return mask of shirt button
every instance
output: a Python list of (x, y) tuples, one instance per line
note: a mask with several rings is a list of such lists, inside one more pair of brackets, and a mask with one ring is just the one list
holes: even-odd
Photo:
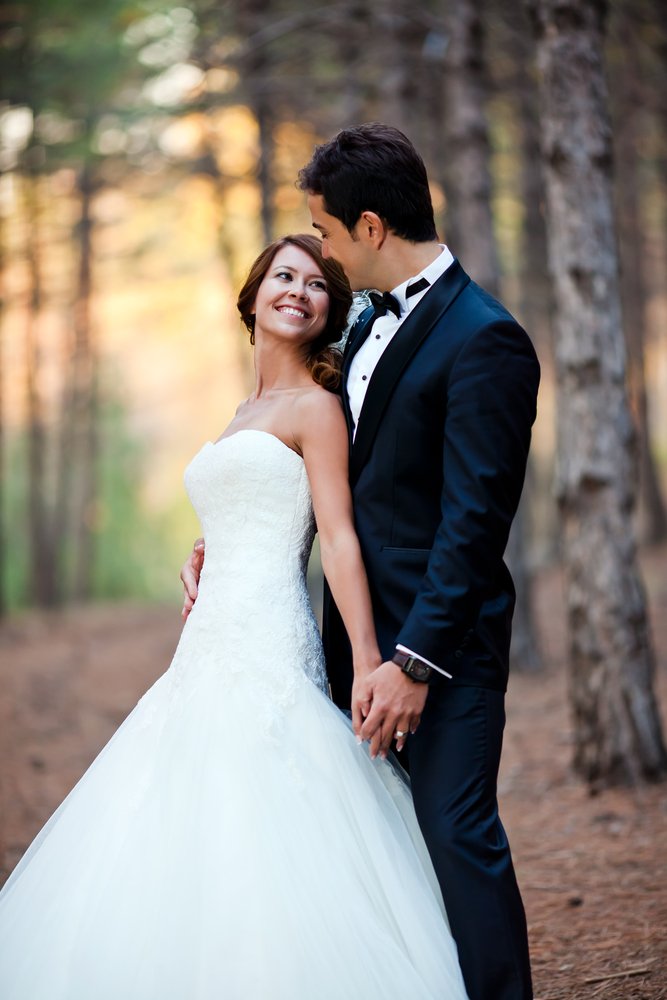
[(363, 375), (362, 378), (363, 381), (366, 381), (367, 380), (367, 376), (365, 375)]
[(375, 339), (381, 339), (381, 335), (380, 334), (376, 334), (375, 337)]

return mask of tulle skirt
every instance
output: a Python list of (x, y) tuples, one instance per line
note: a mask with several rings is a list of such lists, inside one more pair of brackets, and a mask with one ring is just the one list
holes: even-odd
[(4, 1000), (373, 1000), (407, 997), (413, 1000), (464, 1000), (465, 992), (439, 889), (416, 821), (407, 784), (388, 763), (369, 759), (367, 746), (358, 746), (346, 719), (312, 682), (298, 685), (272, 737), (258, 730), (251, 701), (241, 683), (220, 697), (213, 680), (184, 693), (175, 690), (173, 667), (151, 688), (34, 841), (0, 895), (0, 997)]

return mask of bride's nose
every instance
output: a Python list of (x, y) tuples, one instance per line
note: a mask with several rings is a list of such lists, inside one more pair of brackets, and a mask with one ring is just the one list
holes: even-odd
[(307, 299), (308, 295), (306, 285), (299, 287), (291, 287), (289, 294), (294, 297), (300, 299)]

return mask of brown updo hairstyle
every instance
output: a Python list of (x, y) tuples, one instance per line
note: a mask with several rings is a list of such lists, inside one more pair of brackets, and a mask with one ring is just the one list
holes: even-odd
[(296, 246), (310, 256), (320, 269), (326, 282), (329, 298), (329, 307), (326, 325), (321, 335), (308, 346), (309, 351), (306, 364), (315, 382), (331, 392), (339, 391), (341, 380), (342, 353), (332, 345), (341, 339), (352, 302), (351, 289), (342, 269), (336, 261), (323, 258), (320, 239), (310, 234), (285, 235), (274, 241), (263, 250), (253, 264), (237, 299), (237, 306), (243, 323), (250, 332), (250, 343), (254, 344), (255, 317), (253, 311), (259, 287), (268, 271), (275, 256), (284, 246)]

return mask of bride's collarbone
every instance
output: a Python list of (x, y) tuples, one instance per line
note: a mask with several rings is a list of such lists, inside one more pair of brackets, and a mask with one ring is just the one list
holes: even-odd
[(253, 395), (239, 404), (234, 418), (216, 442), (223, 440), (243, 431), (257, 431), (274, 437), (301, 456), (302, 452), (296, 433), (293, 405), (294, 399), (319, 387), (313, 386), (297, 386), (293, 387), (276, 388), (269, 390), (258, 399)]

